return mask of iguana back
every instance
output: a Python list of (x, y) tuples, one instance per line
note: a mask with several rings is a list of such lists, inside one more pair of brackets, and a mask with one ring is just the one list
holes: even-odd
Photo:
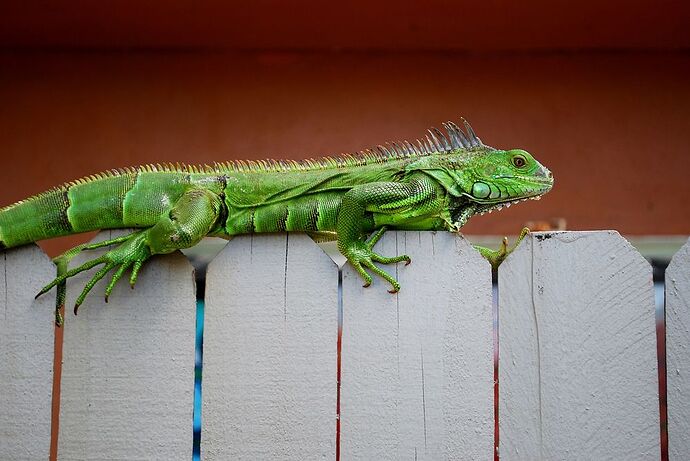
[[(228, 162), (212, 166), (154, 165), (112, 171), (80, 179), (0, 209), (0, 250), (43, 239), (100, 229), (119, 228), (137, 228), (132, 234), (99, 244), (78, 246), (56, 259), (62, 272), (41, 293), (86, 269), (103, 264), (77, 300), (77, 307), (94, 284), (111, 270), (116, 270), (105, 296), (127, 269), (132, 268), (130, 282), (134, 285), (139, 268), (150, 256), (192, 246), (208, 235), (227, 237), (244, 233), (294, 231), (331, 233), (338, 241), (338, 247), (369, 285), (371, 278), (365, 268), (388, 280), (396, 291), (400, 288), (396, 280), (373, 264), (410, 260), (406, 255), (388, 259), (373, 252), (373, 246), (387, 228), (426, 230), (458, 230), (473, 215), (492, 211), (528, 198), (537, 199), (553, 186), (552, 174), (523, 149), (501, 150), (484, 145), (465, 121), (465, 132), (451, 122), (444, 124), (446, 134), (433, 128), (425, 138), (416, 142), (391, 143), (351, 155), (301, 161)], [(67, 262), (80, 251), (109, 244), (120, 245), (104, 255), (67, 272)], [(379, 231), (368, 241), (366, 235), (375, 230)]]

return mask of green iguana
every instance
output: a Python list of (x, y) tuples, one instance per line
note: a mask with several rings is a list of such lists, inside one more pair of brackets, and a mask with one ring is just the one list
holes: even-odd
[[(193, 246), (206, 236), (229, 238), (237, 234), (295, 231), (317, 234), (321, 239), (337, 240), (339, 250), (362, 277), (367, 287), (373, 281), (366, 269), (390, 282), (394, 293), (400, 289), (398, 281), (373, 263), (388, 264), (411, 260), (408, 256), (385, 257), (374, 252), (373, 247), (387, 229), (458, 231), (474, 214), (483, 214), (526, 199), (537, 199), (553, 187), (552, 174), (523, 149), (500, 150), (484, 145), (464, 119), (465, 132), (452, 122), (444, 123), (445, 133), (432, 127), (424, 138), (415, 142), (389, 143), (351, 155), (299, 161), (237, 161), (205, 166), (179, 165), (152, 165), (114, 170), (80, 179), (0, 209), (0, 250), (54, 237), (102, 229), (135, 228), (130, 234), (101, 242), (80, 245), (55, 258), (58, 268), (57, 277), (40, 291), (39, 296), (58, 285), (58, 306), (64, 303), (64, 281), (73, 275), (101, 265), (76, 300), (75, 312), (93, 286), (110, 272), (114, 271), (105, 291), (106, 301), (117, 281), (131, 268), (130, 283), (133, 287), (143, 263), (154, 254), (163, 254)], [(118, 245), (101, 256), (68, 271), (68, 263), (78, 252), (112, 245)], [(498, 252), (479, 247), (479, 251), (496, 266), (509, 252), (504, 241)]]

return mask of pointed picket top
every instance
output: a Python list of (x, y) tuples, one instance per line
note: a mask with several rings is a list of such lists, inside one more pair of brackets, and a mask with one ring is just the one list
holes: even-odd
[(283, 460), (330, 459), (335, 458), (337, 335), (338, 309), (338, 269), (332, 260), (307, 235), (296, 233), (240, 236), (231, 240), (209, 265), (207, 275), (204, 336), (201, 451), (203, 459), (279, 459)]
[[(69, 308), (94, 271), (78, 275), (69, 281), (67, 289), (67, 312), (65, 316), (58, 453), (61, 459), (81, 459), (97, 456), (110, 459), (128, 459), (134, 456), (150, 459), (190, 459), (192, 454), (192, 426), (195, 344), (195, 287), (192, 266), (182, 254), (176, 253), (152, 257), (141, 271), (134, 291), (124, 279), (118, 284), (106, 304), (102, 296), (108, 280), (103, 280), (96, 285), (75, 317)], [(101, 254), (105, 249), (83, 253), (73, 260), (71, 267)], [(102, 231), (93, 241), (98, 241), (117, 236), (126, 231)]]
[(50, 445), (51, 417), (51, 398), (53, 374), (54, 328), (54, 309), (55, 297), (52, 293), (34, 301), (35, 294), (55, 276), (55, 266), (37, 245), (32, 244), (15, 249), (0, 251), (0, 459), (47, 459)]
[(407, 254), (412, 258), (412, 264), (382, 265), (382, 269), (395, 276), (401, 284), (400, 292), (391, 295), (388, 283), (377, 277), (369, 288), (363, 288), (361, 279), (350, 265), (343, 266), (342, 382), (341, 403), (341, 459), (457, 459), (489, 459), (493, 452), (494, 425), (493, 410), (493, 360), (491, 268), (462, 236), (446, 232), (388, 231), (374, 248), (378, 253), (388, 256)]
[(499, 376), (500, 454), (502, 460), (525, 459), (567, 459), (585, 456), (591, 459), (630, 459), (659, 457), (659, 419), (654, 297), (650, 266), (630, 244), (615, 231), (595, 232), (552, 232), (531, 234), (499, 269)]

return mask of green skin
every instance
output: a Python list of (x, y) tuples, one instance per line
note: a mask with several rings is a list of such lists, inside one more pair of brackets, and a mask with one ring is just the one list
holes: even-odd
[[(133, 287), (142, 264), (154, 254), (164, 254), (193, 246), (206, 236), (230, 238), (238, 234), (300, 231), (318, 235), (322, 239), (337, 239), (338, 248), (369, 286), (373, 279), (366, 269), (388, 281), (394, 293), (400, 289), (399, 282), (373, 263), (411, 262), (409, 256), (385, 257), (374, 252), (373, 247), (387, 229), (458, 231), (472, 215), (491, 211), (523, 199), (536, 198), (550, 190), (553, 184), (551, 173), (523, 149), (499, 150), (483, 145), (465, 121), (466, 134), (452, 123), (445, 124), (447, 135), (435, 130), (414, 148), (411, 144), (380, 146), (378, 151), (363, 151), (360, 155), (301, 162), (238, 162), (200, 168), (188, 166), (149, 166), (106, 173), (74, 182), (0, 209), (0, 248), (10, 248), (48, 238), (102, 229), (135, 228), (133, 233), (104, 242), (80, 245), (57, 257), (58, 275), (39, 295), (58, 285), (58, 304), (64, 303), (64, 283), (67, 278), (98, 265), (102, 266), (89, 281), (76, 301), (75, 312), (95, 283), (112, 271), (113, 275), (105, 291), (106, 300), (119, 279), (131, 268), (130, 283)], [(67, 270), (68, 262), (81, 251), (117, 244), (105, 254), (73, 269)], [(505, 242), (497, 252), (479, 247), (479, 251), (496, 266), (509, 254)]]

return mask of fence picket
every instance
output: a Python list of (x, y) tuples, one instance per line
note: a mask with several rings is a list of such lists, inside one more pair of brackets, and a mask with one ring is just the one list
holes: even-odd
[(207, 272), (203, 363), (202, 457), (206, 460), (247, 459), (270, 459), (293, 460), (333, 458), (335, 453), (337, 294), (337, 268), (330, 258), (305, 235), (299, 234), (236, 237), (212, 262)]
[[(195, 288), (192, 267), (181, 253), (151, 258), (142, 269), (135, 289), (131, 291), (124, 277), (114, 291), (107, 305), (102, 298), (106, 281), (97, 284), (76, 317), (71, 314), (70, 306), (94, 271), (77, 276), (68, 284), (67, 313), (65, 317), (58, 459), (190, 459), (192, 454), (192, 425), (195, 313)], [(74, 259), (71, 267), (102, 253), (90, 251)], [(106, 231), (97, 236), (98, 241), (120, 235), (116, 231)]]
[(668, 428), (669, 446), (669, 459), (673, 461), (690, 459), (690, 393), (690, 239), (674, 256), (666, 271), (666, 329), (667, 375)]
[(502, 460), (563, 459), (658, 459), (660, 453), (657, 366), (652, 278), (650, 265), (615, 231), (599, 232), (540, 233), (531, 235), (499, 269), (499, 316), (500, 452)]
[(0, 460), (15, 460), (47, 459), (50, 443), (51, 398), (53, 371), (54, 317), (54, 293), (35, 300), (34, 295), (55, 275), (55, 267), (46, 255), (35, 244), (0, 253), (0, 310), (2, 316), (0, 326)]
[(361, 279), (349, 265), (343, 268), (343, 338), (342, 342), (341, 451), (344, 459), (458, 459), (489, 459), (493, 450), (493, 392), (491, 280), (490, 266), (463, 238), (448, 233), (414, 232), (388, 232), (375, 249), (383, 255), (409, 254), (413, 261), (410, 265), (384, 266), (384, 270), (396, 275), (403, 288), (398, 294), (388, 294), (389, 285), (377, 277), (370, 288), (363, 288)]
[[(403, 290), (394, 296), (380, 277), (368, 289), (349, 265), (343, 267), (340, 307), (337, 267), (309, 238), (302, 234), (249, 236), (235, 238), (210, 265), (207, 278), (204, 364), (202, 456), (207, 460), (242, 459), (319, 459), (336, 455), (336, 399), (340, 395), (340, 452), (343, 459), (487, 459), (493, 451), (493, 393), (491, 289), (489, 265), (461, 238), (444, 232), (388, 232), (375, 249), (383, 255), (410, 254), (413, 264), (381, 266), (399, 279)], [(657, 459), (659, 455), (659, 413), (653, 291), (650, 266), (616, 231), (533, 233), (499, 270), (501, 459)], [(106, 305), (101, 298), (106, 282), (98, 283), (77, 317), (66, 313), (58, 459), (189, 459), (191, 455), (195, 304), (192, 268), (181, 254), (153, 258), (144, 268), (134, 292), (121, 282)], [(53, 345), (53, 293), (33, 301), (34, 293), (54, 276), (54, 267), (37, 246), (29, 246), (0, 253), (0, 396), (0, 459), (46, 459), (49, 448)], [(669, 454), (672, 461), (689, 458), (690, 339), (690, 240), (670, 263), (666, 277)], [(341, 384), (339, 395), (336, 380), (339, 307), (342, 315)], [(92, 274), (77, 275), (68, 285), (68, 304)], [(101, 253), (95, 251), (76, 257), (72, 267)], [(100, 233), (98, 240), (117, 235), (118, 231)]]

